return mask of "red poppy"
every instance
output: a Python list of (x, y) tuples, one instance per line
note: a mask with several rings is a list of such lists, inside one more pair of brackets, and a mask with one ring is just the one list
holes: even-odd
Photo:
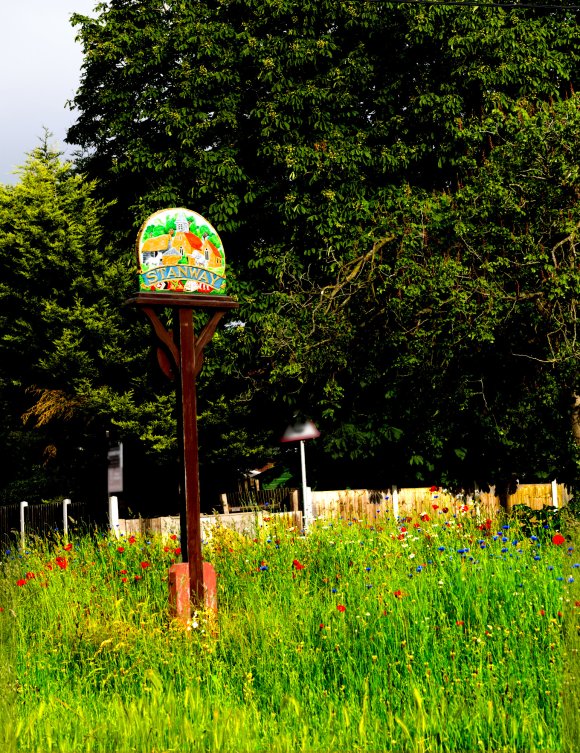
[(442, 511), (444, 514), (448, 513), (448, 508), (443, 506)]
[(580, 607), (580, 601), (576, 601), (575, 603), (575, 607), (578, 607), (576, 608)]
[(458, 620), (457, 622), (456, 620), (456, 625), (459, 626), (464, 626), (464, 621), (460, 620)]
[(170, 551), (170, 547), (169, 546), (165, 546), (163, 549), (164, 552), (168, 552)]
[(560, 533), (556, 533), (552, 538), (552, 543), (555, 545), (560, 546), (558, 545), (563, 545), (566, 541), (565, 537)]
[(563, 617), (563, 613), (560, 611), (558, 611), (557, 615), (559, 618)]
[(136, 541), (136, 537), (133, 535), (129, 537), (128, 541), (130, 544), (134, 544)]
[(174, 554), (176, 555), (180, 555), (182, 550), (180, 549), (182, 548), (177, 547), (176, 549), (175, 547)]
[(434, 485), (432, 486), (431, 486), (429, 490), (430, 492), (434, 492), (438, 491), (438, 487)]
[(125, 575), (127, 574), (127, 570), (126, 569), (122, 569), (121, 571), (120, 569), (120, 573), (121, 575)]
[(145, 561), (141, 562), (141, 567), (142, 569), (146, 569), (150, 567), (150, 563), (148, 561)]
[(293, 567), (297, 570), (301, 570), (305, 568), (305, 565), (301, 564), (299, 560), (295, 559), (294, 559), (292, 565), (293, 563)]
[(52, 563), (46, 563), (44, 568), (52, 571), (53, 570), (53, 566)]
[(26, 585), (27, 581), (26, 579), (19, 579), (16, 583), (16, 585), (21, 587), (25, 585)]
[(432, 507), (433, 510), (435, 511), (439, 509), (439, 506), (437, 504), (433, 504)]
[(29, 580), (30, 580), (36, 577), (34, 573), (32, 572), (27, 572), (26, 575), (26, 579)]
[(124, 577), (120, 580), (124, 583), (126, 583), (128, 580), (128, 578), (126, 577)]
[(399, 589), (400, 590), (395, 591), (394, 594), (395, 598), (401, 599), (404, 595), (403, 591)]
[(407, 532), (407, 528), (404, 526), (402, 526), (401, 529), (400, 529), (402, 533), (403, 533)]
[(428, 514), (424, 513), (420, 515), (422, 522), (428, 522), (430, 521), (430, 517)]
[(177, 539), (177, 535), (176, 534), (172, 534), (171, 536), (170, 534), (170, 539), (174, 541)]
[(59, 568), (63, 570), (67, 569), (68, 563), (68, 562), (66, 558), (62, 557), (58, 556), (60, 557), (56, 557), (55, 561)]
[(134, 577), (135, 580), (137, 581), (142, 579), (142, 576), (137, 574)]
[(72, 543), (66, 543), (63, 548), (64, 548), (65, 551), (70, 551), (72, 548)]
[(545, 616), (545, 611), (546, 610), (542, 609), (538, 611), (540, 616)]
[(123, 546), (118, 546), (117, 549), (117, 551), (121, 553), (122, 555), (125, 550), (125, 547)]
[(337, 610), (342, 613), (343, 613), (346, 611), (346, 607), (344, 605), (340, 604), (337, 605)]

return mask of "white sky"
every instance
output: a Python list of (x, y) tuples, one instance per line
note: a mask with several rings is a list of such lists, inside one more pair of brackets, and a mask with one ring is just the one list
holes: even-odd
[(3, 32), (0, 47), (0, 184), (14, 183), (18, 177), (12, 174), (15, 168), (24, 163), (27, 153), (37, 146), (45, 125), (54, 135), (52, 142), (68, 156), (71, 150), (63, 143), (67, 130), (76, 117), (66, 106), (66, 102), (74, 96), (79, 81), (82, 52), (80, 44), (75, 42), (76, 29), (71, 26), (69, 20), (73, 12), (91, 16), (98, 0), (0, 0), (0, 28)]

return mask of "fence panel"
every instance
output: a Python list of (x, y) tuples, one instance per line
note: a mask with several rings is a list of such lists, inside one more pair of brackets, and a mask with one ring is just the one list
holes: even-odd
[(20, 504), (14, 504), (0, 507), (0, 539), (2, 547), (4, 548), (13, 542), (15, 538), (19, 533), (20, 529)]
[[(377, 520), (386, 516), (414, 516), (424, 513), (431, 515), (444, 511), (450, 515), (458, 515), (467, 501), (465, 495), (454, 495), (445, 491), (428, 488), (413, 488), (396, 490), (392, 489), (376, 491), (362, 489), (318, 492), (312, 492), (313, 505), (315, 517), (332, 518)], [(508, 511), (516, 504), (523, 504), (535, 509), (540, 509), (544, 506), (553, 504), (552, 491), (552, 484), (528, 484), (519, 486), (516, 492), (508, 498)], [(483, 518), (494, 518), (502, 509), (500, 500), (493, 489), (489, 492), (477, 492), (475, 499), (470, 499), (470, 509), (475, 509), (476, 513)], [(563, 484), (557, 484), (558, 507), (569, 501), (569, 494)]]
[[(63, 504), (59, 502), (51, 503), (29, 504), (24, 510), (25, 531), (26, 535), (46, 536), (51, 533), (63, 532)], [(0, 539), (4, 545), (20, 534), (20, 504), (0, 506)], [(67, 507), (69, 531), (80, 526), (91, 526), (102, 522), (85, 502), (71, 502)]]
[(262, 509), (272, 512), (288, 511), (297, 509), (298, 499), (297, 490), (285, 488), (277, 488), (270, 490), (249, 490), (241, 492), (235, 492), (223, 494), (221, 496), (224, 513), (241, 512)]

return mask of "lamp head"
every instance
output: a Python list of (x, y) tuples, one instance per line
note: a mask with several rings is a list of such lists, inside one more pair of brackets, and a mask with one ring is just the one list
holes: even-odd
[(320, 436), (320, 432), (312, 421), (308, 420), (304, 420), (289, 426), (288, 427), (281, 438), (280, 441), (284, 443), (293, 442), (316, 438)]

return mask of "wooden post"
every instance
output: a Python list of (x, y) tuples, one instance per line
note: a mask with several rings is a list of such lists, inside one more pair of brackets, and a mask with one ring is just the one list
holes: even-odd
[(181, 402), (182, 420), (182, 430), (181, 443), (183, 466), (183, 491), (185, 504), (187, 540), (187, 560), (189, 564), (190, 592), (192, 600), (198, 603), (203, 603), (203, 571), (201, 545), (199, 472), (198, 449), (196, 387), (196, 360), (195, 337), (193, 322), (193, 310), (189, 308), (178, 308), (179, 338), (178, 346), (180, 357), (180, 384), (179, 394)]
[[(191, 296), (176, 294), (142, 293), (126, 302), (140, 306), (149, 319), (159, 343), (158, 358), (161, 369), (171, 379), (178, 377), (177, 383), (182, 469), (181, 491), (182, 501), (181, 526), (185, 544), (182, 548), (182, 558), (188, 563), (190, 599), (197, 607), (205, 604), (204, 575), (201, 546), (200, 500), (197, 419), (196, 390), (196, 378), (202, 368), (204, 347), (211, 339), (220, 320), (228, 310), (236, 308), (240, 305), (230, 298), (214, 296)], [(154, 307), (164, 307), (177, 310), (174, 325), (175, 337), (165, 327), (157, 315)], [(194, 309), (209, 309), (209, 318), (197, 337), (194, 325)], [(212, 594), (211, 603), (215, 609), (215, 584), (210, 571), (205, 569), (211, 582), (208, 586)]]

